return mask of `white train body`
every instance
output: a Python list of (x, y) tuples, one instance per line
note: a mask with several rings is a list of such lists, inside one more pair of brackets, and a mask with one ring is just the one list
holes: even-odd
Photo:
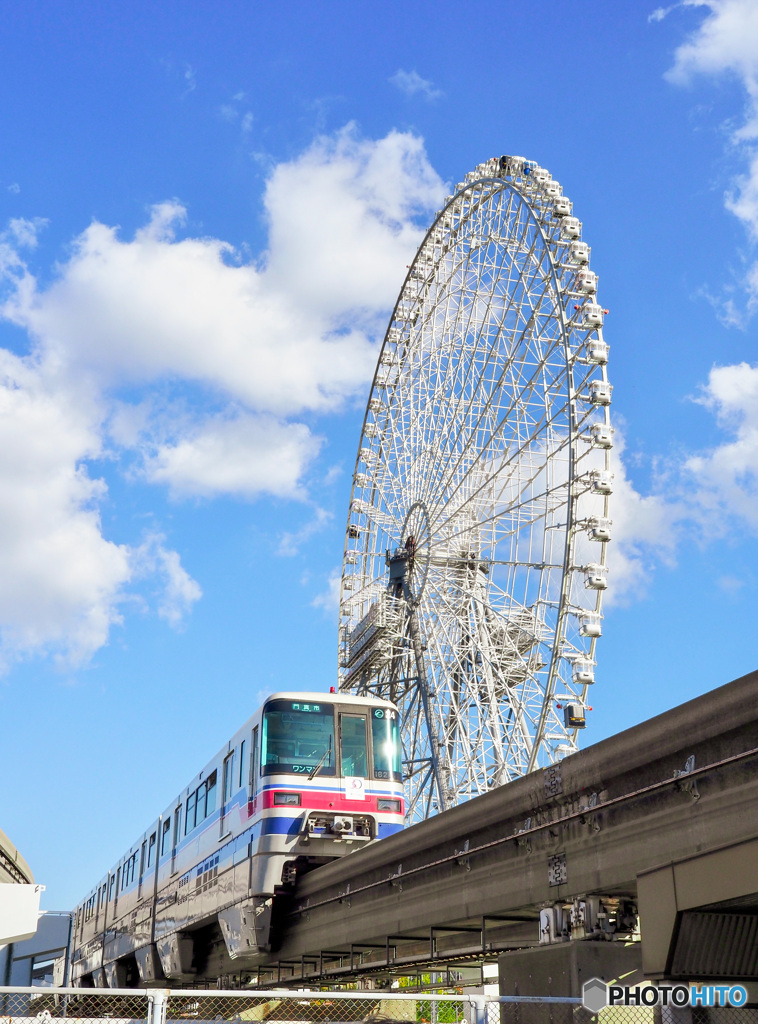
[(337, 693), (284, 693), (273, 694), (148, 828), (76, 909), (72, 945), (71, 981), (76, 986), (115, 987), (186, 983), (240, 975), (270, 949), (272, 918), (276, 896), (291, 889), (298, 874), (402, 829), (404, 810), (397, 708), (386, 701)]

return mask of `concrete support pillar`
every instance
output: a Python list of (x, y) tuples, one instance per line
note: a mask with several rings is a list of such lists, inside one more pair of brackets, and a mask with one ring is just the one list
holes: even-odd
[[(599, 941), (575, 941), (558, 944), (540, 946), (502, 954), (498, 960), (500, 994), (504, 996), (581, 997), (583, 983), (596, 976), (608, 984), (624, 977), (624, 984), (639, 984), (642, 979), (640, 943), (630, 943)], [(501, 1024), (546, 1024), (545, 1006), (540, 1004), (501, 1004)], [(549, 1016), (550, 1024), (572, 1024), (575, 1004), (551, 1004)]]

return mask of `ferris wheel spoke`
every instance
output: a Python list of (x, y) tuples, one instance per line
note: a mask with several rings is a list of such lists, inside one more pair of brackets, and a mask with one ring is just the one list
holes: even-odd
[[(466, 327), (462, 329), (460, 322), (463, 303), (458, 302), (456, 317), (451, 326), (446, 325), (446, 335), (453, 341), (458, 336), (465, 339), (470, 333), (471, 319), (477, 306), (480, 290), (480, 283), (477, 279), (477, 287), (468, 304), (468, 319)], [(450, 398), (442, 405), (446, 419), (452, 423), (461, 420), (460, 407), (466, 396), (465, 386), (457, 389), (455, 408), (451, 408)], [(470, 346), (470, 363), (475, 364), (477, 350), (483, 340), (489, 341), (484, 332), (487, 322), (487, 316), (481, 316), (481, 322)], [(451, 346), (448, 368), (456, 364), (456, 372), (465, 380), (467, 368), (461, 366), (452, 358), (453, 351)], [(437, 387), (450, 390), (450, 386), (445, 379), (437, 382)], [(493, 345), (486, 344), (486, 359), (493, 354)], [(440, 425), (437, 421), (434, 432), (441, 435)], [(492, 300), (491, 292), (487, 299), (487, 311)], [(436, 348), (439, 355), (443, 350), (443, 346), (439, 344)], [(434, 402), (429, 402), (428, 407), (434, 411), (435, 406)], [(480, 383), (476, 381), (470, 386), (475, 389)]]
[[(499, 413), (500, 419), (497, 425), (490, 433), (485, 440), (478, 442), (478, 449), (486, 451), (492, 443), (495, 438), (509, 422), (523, 397), (523, 391), (515, 394), (508, 407)], [(462, 463), (464, 454), (474, 450), (476, 434), (473, 430), (464, 452), (460, 453), (455, 468), (456, 470)], [(527, 382), (530, 389), (535, 385), (537, 374), (535, 372)], [(471, 466), (465, 471), (464, 478), (469, 475), (472, 470)], [(460, 488), (462, 481), (459, 480), (456, 490)]]
[[(485, 375), (490, 364), (490, 359), (496, 359), (497, 347), (492, 344), (492, 338), (483, 334), (482, 329), (477, 336), (473, 352), (472, 361), (480, 341), (486, 340), (488, 343), (486, 347), (485, 360), (479, 378), (472, 383), (472, 387), (475, 391), (484, 390)], [(453, 438), (453, 443), (450, 447), (451, 452), (457, 448), (460, 437), (460, 432), (468, 423), (467, 418), (460, 416), (460, 402), (464, 396), (461, 392), (458, 396), (458, 405), (450, 422), (458, 422), (460, 429), (457, 436)], [(481, 417), (489, 406), (492, 399), (492, 395), (501, 382), (502, 377), (494, 381), (494, 387), (487, 389), (487, 403)], [(501, 322), (496, 333), (499, 334), (508, 312), (507, 307), (501, 318)], [(527, 264), (525, 263), (519, 275), (518, 281), (520, 282)], [(472, 432), (474, 432), (478, 424), (474, 423)], [(523, 230), (525, 234), (527, 225), (525, 222)]]
[[(466, 508), (467, 505), (476, 501), (480, 494), (490, 482), (485, 480), (481, 486), (463, 501), (459, 502), (455, 508), (457, 513)], [(542, 425), (538, 424), (538, 430), (534, 432), (530, 435), (522, 439), (521, 444), (525, 447), (535, 442), (541, 431)], [(509, 466), (512, 461), (520, 454), (520, 450), (504, 462), (498, 475), (502, 476), (502, 468)], [(452, 498), (449, 498), (447, 503), (440, 511), (441, 513), (445, 511), (447, 507), (452, 505)], [(455, 494), (462, 489), (462, 480), (458, 485)], [(503, 487), (508, 486), (509, 482), (507, 477), (503, 483)], [(440, 515), (441, 519), (445, 517)]]

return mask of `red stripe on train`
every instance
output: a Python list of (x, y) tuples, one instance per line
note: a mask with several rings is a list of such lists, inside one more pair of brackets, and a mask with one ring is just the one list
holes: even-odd
[[(377, 804), (377, 799), (389, 799), (384, 797), (369, 796), (364, 800), (347, 799), (343, 794), (331, 792), (322, 792), (310, 790), (298, 790), (294, 788), (283, 788), (276, 790), (268, 790), (255, 800), (248, 802), (248, 814), (256, 813), (260, 809), (267, 809), (275, 807), (288, 808), (295, 812), (297, 807), (314, 810), (334, 810), (344, 813), (358, 814), (363, 813), (375, 813), (388, 814), (397, 813), (399, 818), (404, 814), (404, 804), (402, 799), (396, 796), (390, 799), (400, 799), (400, 808), (398, 812), (386, 811), (378, 811)], [(275, 792), (284, 793), (300, 793), (301, 799), (300, 805), (282, 805), (274, 803), (274, 796)]]

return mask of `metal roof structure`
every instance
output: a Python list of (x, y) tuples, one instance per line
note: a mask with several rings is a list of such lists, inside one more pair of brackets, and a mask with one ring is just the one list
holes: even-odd
[(34, 883), (34, 877), (28, 864), (4, 832), (0, 829), (0, 883), (22, 883), (29, 884)]

